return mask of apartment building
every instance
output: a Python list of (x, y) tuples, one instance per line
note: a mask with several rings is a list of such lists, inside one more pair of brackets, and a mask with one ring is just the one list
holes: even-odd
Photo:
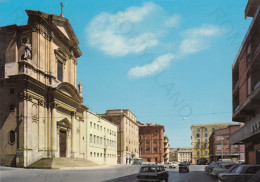
[(164, 162), (169, 162), (170, 155), (170, 151), (169, 148), (170, 150), (169, 140), (167, 136), (164, 136)]
[(233, 121), (238, 122), (243, 122), (245, 125), (235, 132), (231, 137), (231, 144), (245, 144), (246, 156), (246, 162), (251, 164), (255, 163), (260, 164), (260, 73), (260, 6), (260, 1), (254, 0), (249, 0), (246, 7), (245, 12), (245, 18), (251, 18), (251, 23), (245, 36), (232, 68), (232, 73), (233, 117)]
[(176, 154), (177, 148), (170, 148), (169, 150), (170, 156), (169, 157), (169, 161), (177, 161), (177, 154), (176, 156), (177, 152)]
[(162, 163), (164, 162), (164, 152), (165, 148), (164, 141), (164, 133), (165, 131), (164, 126), (156, 124), (155, 125), (151, 123), (147, 123), (139, 126), (140, 143), (141, 157), (143, 160), (143, 162), (147, 162)]
[(101, 164), (117, 164), (117, 125), (116, 125), (92, 112), (88, 111), (87, 112), (87, 138), (86, 142), (87, 148), (86, 146), (87, 154), (87, 159), (94, 162)]
[(191, 126), (192, 134), (191, 138), (192, 142), (192, 150), (193, 148), (192, 155), (192, 163), (195, 164), (196, 164), (197, 160), (202, 157), (207, 158), (209, 161), (209, 138), (212, 133), (214, 130), (224, 128), (230, 125), (234, 125), (234, 123), (217, 123), (213, 124), (203, 124), (193, 125)]
[(230, 159), (234, 162), (236, 162), (239, 160), (245, 160), (245, 147), (243, 144), (239, 145), (231, 145), (230, 140), (231, 135), (235, 132), (241, 127), (243, 126), (242, 124), (238, 124), (236, 125), (231, 125), (225, 128), (215, 130), (212, 134), (209, 139), (209, 147), (210, 161), (217, 161), (220, 159)]
[(175, 153), (177, 160), (177, 162), (185, 162), (183, 161), (191, 162), (192, 160), (192, 148), (183, 147), (181, 148), (177, 148), (175, 152), (176, 154)]
[(113, 109), (111, 110), (107, 110), (105, 114), (100, 114), (98, 115), (102, 117), (118, 126), (117, 131), (117, 159), (118, 163), (123, 164), (130, 164), (133, 162), (133, 158), (138, 158), (139, 156), (139, 125), (136, 121), (136, 117), (130, 110), (126, 109)]

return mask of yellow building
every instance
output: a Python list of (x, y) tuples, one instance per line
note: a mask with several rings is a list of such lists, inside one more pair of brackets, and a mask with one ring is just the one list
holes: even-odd
[(209, 161), (209, 138), (213, 131), (216, 129), (224, 128), (230, 125), (234, 125), (234, 123), (217, 123), (213, 124), (203, 124), (193, 125), (191, 126), (192, 134), (191, 138), (192, 142), (192, 163), (195, 165), (198, 159), (203, 157), (208, 159)]

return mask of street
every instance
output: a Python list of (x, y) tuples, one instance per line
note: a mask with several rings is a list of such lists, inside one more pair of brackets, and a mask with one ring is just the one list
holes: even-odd
[[(77, 170), (56, 170), (34, 169), (25, 169), (4, 167), (0, 167), (0, 182), (36, 182), (34, 181), (41, 182), (83, 182), (81, 181), (90, 182), (100, 182), (104, 181), (111, 182), (136, 182), (136, 176), (141, 166), (135, 166), (119, 165), (114, 167), (99, 169)], [(178, 168), (174, 169), (167, 169), (169, 172), (169, 181), (180, 182), (215, 182), (218, 180), (210, 176), (204, 171), (204, 166), (190, 165), (190, 173), (179, 173)]]

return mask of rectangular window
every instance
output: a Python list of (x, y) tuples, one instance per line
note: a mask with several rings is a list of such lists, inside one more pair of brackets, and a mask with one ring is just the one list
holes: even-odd
[(205, 137), (208, 137), (208, 135), (209, 134), (205, 133)]
[(14, 94), (14, 89), (10, 89), (10, 94)]
[(92, 122), (90, 122), (90, 126), (92, 129)]
[(90, 142), (91, 144), (93, 139), (92, 138), (92, 134), (90, 134)]
[(200, 134), (198, 132), (197, 135), (198, 139), (200, 136)]
[(57, 79), (62, 82), (63, 80), (63, 63), (59, 61), (57, 61)]
[(200, 128), (197, 128), (197, 132), (200, 132)]
[(5, 76), (5, 65), (0, 65), (0, 78), (4, 78)]
[(205, 132), (207, 132), (207, 128), (205, 128)]
[(11, 104), (10, 107), (10, 111), (15, 111), (15, 109), (14, 105)]

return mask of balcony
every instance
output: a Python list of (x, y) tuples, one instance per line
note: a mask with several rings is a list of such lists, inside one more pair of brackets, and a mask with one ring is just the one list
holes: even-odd
[(259, 74), (260, 68), (260, 61), (256, 61), (251, 67), (251, 72), (250, 70), (251, 76), (251, 90), (248, 95), (246, 101), (243, 103), (239, 103), (239, 100), (238, 95), (234, 96), (233, 97), (233, 121), (247, 122), (248, 121), (257, 114), (258, 114), (258, 112), (256, 108), (259, 107), (260, 99), (260, 78)]

